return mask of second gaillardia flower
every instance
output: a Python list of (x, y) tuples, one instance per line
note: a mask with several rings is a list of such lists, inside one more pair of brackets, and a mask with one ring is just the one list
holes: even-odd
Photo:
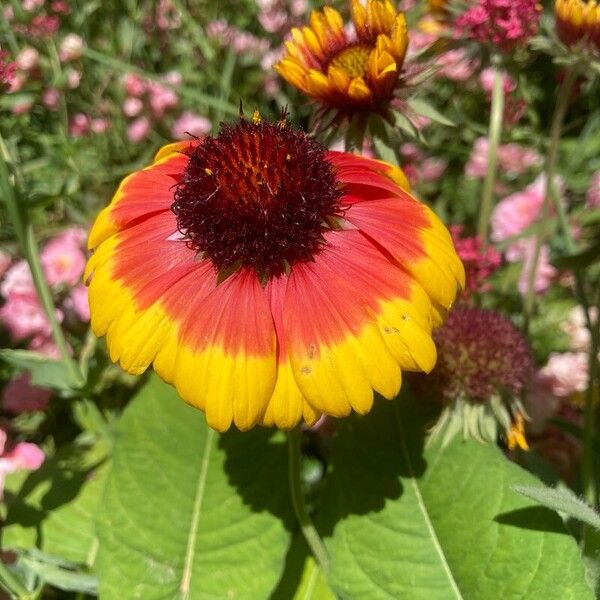
[(322, 113), (332, 110), (337, 119), (344, 118), (352, 119), (355, 114), (368, 112), (386, 114), (401, 73), (408, 45), (408, 37), (406, 21), (403, 13), (397, 11), (389, 0), (368, 0), (365, 7), (357, 0), (351, 0), (352, 25), (346, 28), (342, 17), (334, 8), (326, 7), (321, 11), (312, 11), (309, 27), (291, 29), (291, 39), (286, 42), (286, 52), (275, 68), (283, 78), (320, 104)]
[(289, 127), (285, 120), (268, 124), (256, 117), (223, 127), (217, 136), (165, 146), (149, 166), (124, 179), (109, 206), (100, 213), (89, 236), (89, 248), (94, 250), (87, 267), (92, 326), (96, 335), (105, 335), (111, 358), (132, 374), (140, 374), (152, 364), (159, 375), (176, 387), (183, 400), (205, 411), (209, 425), (223, 432), (233, 423), (242, 431), (259, 424), (290, 428), (303, 419), (311, 424), (323, 413), (337, 417), (370, 411), (374, 390), (391, 399), (399, 392), (402, 370), (431, 371), (437, 357), (431, 329), (442, 322), (464, 280), (464, 271), (447, 230), (430, 209), (409, 194), (403, 172), (389, 164), (341, 152), (330, 152), (306, 135)]

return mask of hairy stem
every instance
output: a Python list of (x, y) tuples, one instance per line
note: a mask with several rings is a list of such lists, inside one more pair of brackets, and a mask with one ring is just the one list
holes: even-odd
[(329, 557), (326, 548), (309, 515), (306, 506), (303, 492), (301, 488), (301, 434), (300, 427), (296, 428), (288, 432), (289, 482), (293, 505), (295, 514), (305, 539), (317, 562), (320, 566), (324, 574), (329, 574)]
[[(551, 126), (549, 144), (544, 173), (545, 177), (544, 188), (544, 196), (541, 219), (544, 224), (549, 220), (550, 205), (553, 195), (554, 178), (556, 170), (556, 163), (564, 118), (568, 107), (572, 89), (577, 77), (577, 64), (568, 69), (559, 91)], [(527, 332), (534, 308), (535, 302), (535, 281), (542, 247), (548, 234), (546, 226), (535, 237), (534, 251), (529, 259), (529, 269), (524, 307), (524, 331)], [(564, 216), (561, 212), (558, 214)]]
[(487, 246), (489, 223), (493, 205), (493, 198), (497, 172), (497, 156), (501, 135), (504, 110), (504, 93), (502, 72), (499, 65), (499, 61), (496, 57), (493, 61), (494, 69), (494, 75), (491, 104), (487, 166), (483, 187), (478, 226), (478, 234), (485, 248)]
[(19, 200), (17, 191), (12, 183), (8, 166), (12, 161), (4, 140), (0, 137), (0, 189), (7, 212), (15, 231), (15, 235), (30, 268), (34, 285), (43, 308), (50, 324), (52, 335), (73, 382), (79, 385), (83, 385), (83, 379), (79, 370), (69, 353), (68, 345), (59, 322), (56, 316), (56, 310), (50, 290), (44, 277), (39, 255), (39, 251), (32, 227), (29, 221), (24, 202)]

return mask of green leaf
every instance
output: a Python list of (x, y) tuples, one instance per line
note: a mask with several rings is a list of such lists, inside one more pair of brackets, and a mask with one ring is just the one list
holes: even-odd
[(284, 435), (260, 428), (247, 433), (231, 432), (220, 436), (208, 427), (201, 412), (185, 404), (170, 386), (153, 377), (133, 400), (123, 414), (117, 433), (112, 469), (98, 522), (100, 595), (104, 600), (140, 597), (149, 600), (161, 598), (268, 598), (283, 573), (286, 550), (290, 542), (291, 506), (287, 484), (287, 450)]
[(557, 514), (509, 492), (512, 485), (535, 483), (535, 478), (507, 460), (497, 447), (456, 440), (444, 449), (438, 444), (423, 450), (423, 419), (409, 401), (386, 402), (379, 400), (371, 414), (341, 421), (332, 449), (333, 472), (323, 495), (324, 501), (317, 523), (332, 557), (331, 586), (344, 599), (382, 599), (396, 598), (429, 600), (519, 598), (591, 599), (576, 543), (566, 532)]
[(566, 488), (552, 488), (544, 486), (540, 486), (514, 485), (513, 490), (520, 494), (533, 500), (545, 507), (564, 513), (569, 516), (600, 530), (600, 515), (590, 506), (585, 502), (579, 498), (570, 490)]
[(59, 556), (69, 561), (91, 567), (94, 563), (98, 546), (94, 526), (94, 518), (98, 510), (106, 477), (107, 465), (100, 464), (106, 453), (106, 448), (99, 445), (89, 448), (70, 446), (61, 449), (57, 455), (46, 460), (40, 468), (23, 478), (24, 472), (18, 472), (7, 477), (5, 494), (8, 507), (7, 517), (2, 528), (2, 545), (3, 549), (30, 550), (37, 547), (48, 555)]
[(285, 570), (282, 577), (270, 598), (274, 600), (281, 598), (296, 600), (336, 600), (336, 596), (328, 585), (324, 575), (320, 568), (310, 553), (307, 545), (301, 533), (297, 533), (294, 537), (286, 558)]
[(0, 352), (0, 357), (13, 366), (17, 368), (26, 370), (31, 373), (31, 383), (43, 387), (66, 391), (71, 391), (78, 387), (78, 382), (74, 380), (69, 370), (63, 362), (50, 358), (47, 356), (36, 352), (24, 350), (2, 349)]
[(407, 102), (412, 110), (418, 114), (426, 117), (440, 124), (451, 127), (455, 127), (457, 125), (441, 113), (434, 107), (425, 101), (419, 98), (410, 98)]

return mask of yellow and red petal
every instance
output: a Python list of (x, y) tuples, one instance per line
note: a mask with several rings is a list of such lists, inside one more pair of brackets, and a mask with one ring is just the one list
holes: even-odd
[(154, 163), (142, 170), (136, 172), (124, 179), (117, 190), (110, 204), (100, 212), (91, 230), (88, 241), (88, 248), (94, 249), (104, 240), (129, 224), (150, 214), (169, 210), (173, 201), (172, 188), (176, 181), (175, 177), (182, 172), (187, 159), (184, 153), (186, 149), (193, 147), (196, 142), (181, 142), (165, 146), (157, 154)]
[[(387, 398), (395, 397), (399, 389), (401, 380), (400, 367), (387, 348), (374, 316), (347, 277), (341, 277), (328, 246), (312, 262), (295, 265), (289, 277), (283, 313), (283, 320), (292, 370), (299, 388), (311, 406), (333, 416), (345, 416), (352, 410), (362, 414), (370, 410), (373, 400), (373, 388)], [(340, 236), (352, 232), (340, 232)]]
[(420, 284), (430, 297), (435, 309), (435, 325), (441, 324), (444, 314), (453, 305), (458, 289), (464, 287), (464, 268), (454, 249), (448, 232), (435, 214), (427, 207), (399, 188), (396, 197), (352, 204), (346, 213), (344, 218), (387, 250), (400, 267), (410, 274)]

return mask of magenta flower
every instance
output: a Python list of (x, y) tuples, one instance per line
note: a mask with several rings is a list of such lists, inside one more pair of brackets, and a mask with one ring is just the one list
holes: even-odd
[(524, 43), (537, 32), (541, 10), (541, 6), (537, 0), (478, 0), (456, 19), (457, 33), (465, 35), (483, 44), (490, 44), (500, 51), (508, 53)]
[(25, 442), (16, 443), (9, 451), (6, 451), (7, 434), (4, 430), (0, 429), (0, 501), (3, 495), (5, 476), (10, 473), (21, 470), (36, 470), (43, 464), (45, 457), (44, 453), (36, 444)]

